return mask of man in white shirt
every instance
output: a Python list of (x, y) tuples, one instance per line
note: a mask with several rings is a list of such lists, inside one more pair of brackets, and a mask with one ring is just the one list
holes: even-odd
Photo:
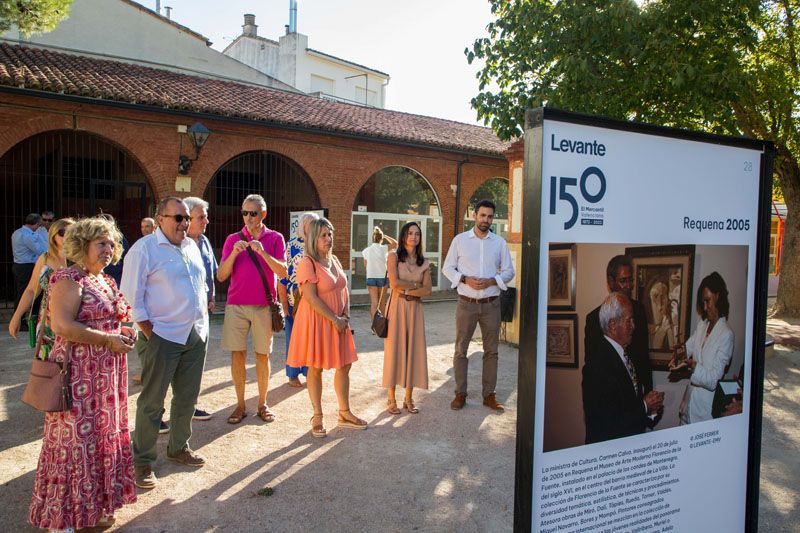
[(136, 346), (142, 365), (142, 390), (138, 400), (133, 443), (136, 483), (139, 488), (152, 489), (158, 482), (151, 468), (157, 457), (157, 440), (164, 401), (168, 386), (172, 385), (173, 395), (170, 412), (170, 434), (166, 458), (188, 466), (199, 467), (205, 464), (204, 458), (192, 451), (188, 443), (191, 433), (191, 422), (199, 392), (206, 354), (209, 329), (205, 268), (198, 245), (187, 234), (190, 219), (188, 207), (179, 197), (168, 197), (159, 202), (157, 210), (158, 230), (138, 240), (129, 250), (124, 266), (121, 289), (132, 307), (132, 317), (140, 330)]
[(476, 204), (473, 214), (475, 225), (473, 229), (459, 234), (452, 240), (442, 271), (459, 293), (456, 315), (456, 339), (454, 359), (454, 369), (456, 384), (455, 397), (451, 404), (452, 410), (461, 410), (466, 403), (468, 366), (467, 351), (477, 324), (480, 324), (483, 347), (482, 393), (484, 405), (498, 412), (504, 412), (504, 406), (497, 401), (495, 391), (497, 372), (500, 319), (500, 293), (514, 277), (514, 269), (508, 247), (504, 239), (490, 232), (495, 210), (494, 202), (482, 200)]

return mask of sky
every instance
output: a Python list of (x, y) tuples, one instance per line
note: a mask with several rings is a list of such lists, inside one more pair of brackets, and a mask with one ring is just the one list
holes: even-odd
[[(488, 0), (298, 0), (298, 32), (308, 36), (309, 47), (389, 74), (386, 107), (390, 109), (448, 119), (472, 124), (479, 124), (469, 102), (478, 92), (476, 74), (479, 67), (467, 63), (463, 51), (477, 39), (487, 35), (485, 27), (492, 19)], [(255, 14), (259, 36), (277, 40), (285, 31), (284, 27), (289, 21), (289, 0), (162, 0), (162, 6), (172, 6), (171, 18), (212, 40), (214, 49), (221, 51), (241, 32), (244, 13)], [(155, 9), (156, 0), (136, 0), (147, 8)]]

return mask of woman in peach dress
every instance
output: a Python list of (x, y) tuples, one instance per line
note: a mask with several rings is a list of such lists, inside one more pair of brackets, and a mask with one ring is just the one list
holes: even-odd
[(387, 313), (389, 328), (384, 343), (384, 362), (382, 386), (388, 390), (387, 411), (391, 414), (400, 414), (395, 395), (395, 387), (399, 385), (405, 388), (403, 407), (410, 413), (415, 414), (419, 412), (413, 401), (413, 391), (414, 387), (428, 389), (427, 349), (425, 335), (425, 325), (421, 297), (431, 294), (432, 284), (429, 262), (423, 257), (421, 230), (417, 222), (409, 222), (401, 228), (397, 252), (388, 255), (387, 269), (391, 290)]
[(350, 412), (349, 395), (349, 372), (352, 364), (357, 358), (352, 334), (349, 325), (349, 296), (346, 276), (338, 259), (332, 254), (333, 226), (326, 218), (311, 221), (306, 241), (306, 255), (298, 265), (297, 280), (302, 296), (294, 321), (287, 362), (289, 366), (297, 367), (308, 366), (307, 386), (314, 413), (311, 419), (312, 435), (320, 438), (326, 436), (321, 403), (323, 370), (335, 369), (334, 384), (339, 406), (338, 425), (346, 428), (367, 429), (367, 422)]

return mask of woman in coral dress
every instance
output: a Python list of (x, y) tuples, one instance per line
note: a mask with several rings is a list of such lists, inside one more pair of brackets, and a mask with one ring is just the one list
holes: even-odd
[(121, 237), (113, 222), (105, 218), (96, 217), (77, 221), (69, 227), (64, 238), (66, 257), (76, 265), (55, 272), (51, 277), (49, 315), (56, 340), (48, 357), (60, 361), (69, 349), (72, 407), (69, 411), (46, 413), (43, 444), (36, 473), (28, 520), (35, 526), (53, 531), (72, 531), (76, 529), (107, 526), (113, 523), (114, 510), (137, 500), (127, 411), (127, 372), (126, 353), (133, 348), (134, 331), (120, 325), (129, 318), (129, 307), (110, 276), (103, 274), (102, 269), (121, 255)]
[(311, 422), (313, 435), (320, 438), (326, 436), (321, 401), (323, 370), (335, 369), (334, 385), (339, 405), (338, 426), (356, 429), (367, 429), (367, 422), (357, 417), (350, 410), (349, 395), (349, 373), (352, 363), (358, 359), (349, 325), (349, 298), (346, 276), (338, 259), (332, 253), (333, 227), (327, 219), (323, 218), (311, 222), (306, 240), (305, 256), (298, 265), (297, 282), (301, 289), (302, 297), (294, 321), (287, 362), (292, 367), (308, 366), (307, 386), (313, 409)]
[(405, 388), (403, 407), (410, 413), (415, 414), (419, 412), (413, 401), (413, 388), (428, 389), (427, 350), (423, 309), (421, 298), (431, 293), (432, 285), (429, 262), (423, 257), (421, 230), (417, 223), (410, 222), (401, 227), (397, 252), (389, 255), (387, 265), (391, 294), (386, 315), (388, 319), (388, 333), (384, 343), (383, 387), (387, 389), (388, 397), (387, 411), (391, 414), (399, 414), (394, 388), (398, 385)]

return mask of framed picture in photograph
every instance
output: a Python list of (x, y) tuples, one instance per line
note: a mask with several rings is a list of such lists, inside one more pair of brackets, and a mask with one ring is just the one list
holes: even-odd
[(551, 244), (549, 248), (548, 271), (547, 303), (549, 311), (575, 311), (576, 264), (576, 244)]
[(631, 247), (626, 249), (626, 254), (632, 258), (634, 284), (632, 289), (634, 298), (642, 304), (646, 311), (651, 364), (654, 369), (666, 369), (672, 356), (674, 346), (684, 342), (691, 335), (690, 328), (694, 302), (694, 296), (692, 291), (695, 250), (694, 244), (673, 246)]
[(573, 368), (578, 368), (578, 319), (577, 314), (548, 314), (546, 340), (546, 366)]

